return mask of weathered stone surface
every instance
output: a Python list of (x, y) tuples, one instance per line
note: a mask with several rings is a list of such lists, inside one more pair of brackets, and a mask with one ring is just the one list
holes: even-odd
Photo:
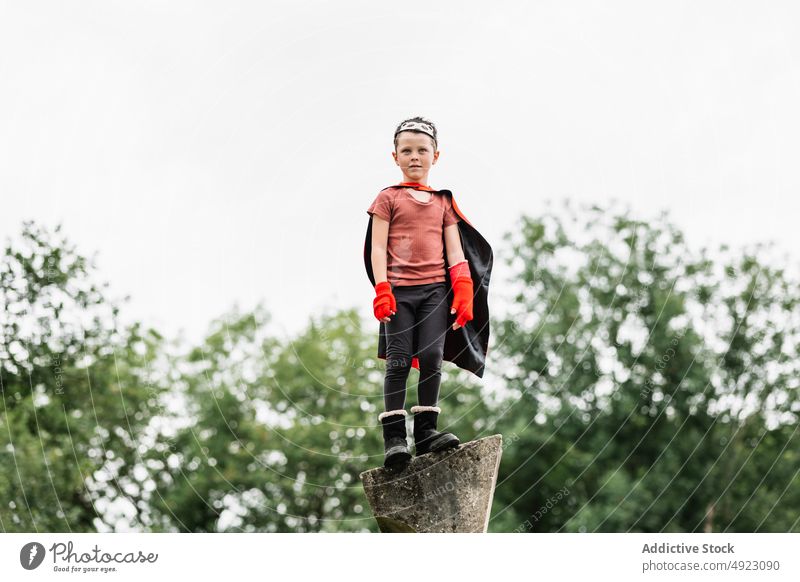
[(456, 449), (414, 457), (404, 470), (392, 472), (382, 467), (362, 472), (360, 477), (381, 532), (486, 532), (502, 450), (502, 436), (498, 434), (462, 444)]

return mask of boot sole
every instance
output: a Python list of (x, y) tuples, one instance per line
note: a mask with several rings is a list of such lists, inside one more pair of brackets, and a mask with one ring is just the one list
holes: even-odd
[(395, 450), (397, 451), (390, 450), (388, 454), (385, 456), (384, 467), (390, 469), (394, 469), (406, 465), (411, 459), (411, 454), (406, 450)]
[(428, 453), (445, 451), (453, 448), (457, 448), (460, 444), (460, 440), (454, 435), (450, 433), (446, 433), (432, 442), (426, 451), (417, 452), (417, 457)]
[(433, 442), (430, 448), (430, 452), (438, 452), (449, 449), (458, 447), (460, 443), (459, 439), (453, 434), (447, 433), (447, 434)]

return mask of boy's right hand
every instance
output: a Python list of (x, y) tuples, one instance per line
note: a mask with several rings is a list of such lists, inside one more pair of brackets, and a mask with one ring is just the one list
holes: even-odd
[(391, 286), (386, 280), (375, 285), (376, 297), (373, 301), (374, 316), (381, 322), (386, 323), (390, 322), (390, 315), (396, 314), (396, 300), (391, 290)]

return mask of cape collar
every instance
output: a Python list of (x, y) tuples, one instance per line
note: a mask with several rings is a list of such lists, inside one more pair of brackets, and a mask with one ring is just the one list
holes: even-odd
[(425, 185), (419, 183), (413, 182), (402, 182), (395, 187), (407, 187), (432, 192), (436, 192), (437, 190)]

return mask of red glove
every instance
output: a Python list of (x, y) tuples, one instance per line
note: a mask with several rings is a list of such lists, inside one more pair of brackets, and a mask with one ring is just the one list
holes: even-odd
[(396, 302), (389, 283), (386, 280), (375, 285), (376, 297), (373, 301), (374, 316), (380, 321), (383, 321), (396, 313)]
[(456, 321), (453, 329), (464, 326), (469, 321), (473, 320), (473, 284), (469, 268), (468, 262), (464, 260), (450, 267), (449, 272), (454, 296), (453, 303), (451, 307), (451, 314), (456, 313)]

